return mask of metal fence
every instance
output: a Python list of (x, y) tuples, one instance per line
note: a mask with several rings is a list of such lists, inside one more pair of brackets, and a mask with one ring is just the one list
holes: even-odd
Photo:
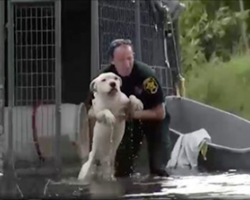
[(135, 57), (140, 60), (150, 65), (155, 70), (156, 74), (160, 81), (164, 90), (164, 94), (168, 95), (173, 93), (173, 88), (170, 68), (167, 68), (165, 64), (164, 45), (164, 31), (161, 27), (157, 32), (155, 29), (152, 13), (151, 15), (150, 10), (149, 4), (147, 0), (123, 0), (119, 1), (111, 0), (99, 0), (99, 30), (100, 62), (100, 68), (105, 67), (109, 63), (109, 59), (107, 53), (108, 47), (110, 43), (113, 39), (120, 38), (126, 38), (131, 39), (134, 45), (135, 49)]
[[(13, 155), (15, 155), (15, 159), (19, 161), (33, 161), (37, 159), (44, 160), (38, 145), (38, 131), (40, 138), (44, 138), (49, 137), (55, 141), (52, 146), (52, 151), (58, 159), (59, 151), (60, 119), (61, 87), (60, 79), (61, 75), (60, 40), (60, 1), (39, 1), (39, 3), (8, 1), (8, 78), (8, 97), (7, 108), (5, 112), (6, 119), (5, 128), (5, 132), (8, 136), (8, 152), (7, 156), (9, 165), (13, 165), (14, 159)], [(57, 159), (55, 163), (60, 163)]]
[(14, 5), (14, 52), (15, 56), (14, 61), (14, 76), (15, 99), (14, 106), (30, 106), (37, 103), (39, 101), (48, 104), (55, 104), (55, 15), (53, 2), (48, 4), (40, 5), (32, 5), (18, 4)]
[[(57, 167), (60, 166), (60, 142), (59, 140), (61, 132), (61, 63), (61, 1), (57, 0), (41, 0), (37, 1), (17, 0), (8, 0), (8, 15), (7, 19), (8, 23), (7, 29), (8, 36), (7, 83), (6, 85), (8, 102), (5, 103), (6, 108), (4, 109), (0, 106), (1, 112), (5, 118), (4, 131), (7, 137), (6, 144), (8, 148), (6, 156), (9, 165), (13, 166), (14, 160), (25, 161), (25, 167), (27, 163), (34, 165), (31, 161), (42, 161), (46, 159), (53, 158)], [(163, 87), (165, 95), (172, 94), (173, 90), (171, 71), (165, 64), (164, 45), (164, 31), (160, 29), (156, 31), (154, 25), (153, 20), (147, 0), (98, 0), (99, 22), (99, 52), (100, 58), (99, 62), (101, 67), (105, 66), (109, 62), (107, 52), (109, 44), (113, 39), (120, 38), (128, 38), (132, 40), (135, 45), (136, 58), (145, 62), (150, 65), (155, 72)], [(46, 158), (39, 146), (39, 138), (51, 143), (50, 152)], [(3, 79), (0, 78), (0, 96), (2, 93)]]

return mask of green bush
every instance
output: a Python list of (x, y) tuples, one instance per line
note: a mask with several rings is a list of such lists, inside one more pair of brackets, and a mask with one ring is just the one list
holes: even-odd
[(242, 37), (241, 23), (246, 22), (249, 18), (249, 9), (242, 12), (233, 9), (224, 4), (208, 0), (200, 0), (192, 1), (182, 0), (187, 9), (180, 15), (180, 40), (183, 70), (186, 81), (187, 98), (188, 97), (204, 103), (241, 116), (250, 120), (250, 103), (248, 103), (250, 99), (250, 60), (249, 55), (244, 54), (245, 49)]
[(214, 59), (219, 60), (226, 61), (230, 60), (232, 54), (243, 49), (244, 45), (242, 44), (242, 40), (241, 23), (246, 22), (249, 18), (249, 10), (245, 10), (244, 12), (237, 12), (233, 11), (228, 7), (226, 6), (214, 8), (214, 10), (208, 9), (211, 1), (201, 0), (191, 1), (183, 0), (183, 2), (186, 6), (187, 9), (181, 14), (179, 26), (180, 26), (180, 41), (183, 67), (185, 74), (191, 70), (195, 67), (199, 66), (205, 62), (209, 62)]
[(241, 116), (250, 120), (250, 66), (249, 68), (250, 59), (249, 55), (238, 55), (233, 57), (229, 62), (213, 62), (207, 63), (202, 66), (191, 73), (187, 78), (186, 86), (187, 90), (187, 95), (188, 97), (207, 104), (218, 108)]

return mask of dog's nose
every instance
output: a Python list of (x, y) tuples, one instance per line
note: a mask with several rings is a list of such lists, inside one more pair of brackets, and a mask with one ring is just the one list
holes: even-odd
[(113, 89), (116, 85), (116, 83), (114, 82), (110, 82), (110, 85)]

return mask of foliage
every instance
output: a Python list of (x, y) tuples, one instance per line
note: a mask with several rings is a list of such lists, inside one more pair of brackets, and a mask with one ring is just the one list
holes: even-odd
[(202, 0), (188, 1), (182, 1), (186, 6), (186, 10), (180, 15), (180, 39), (182, 63), (184, 74), (186, 81), (187, 95), (188, 97), (224, 110), (237, 114), (250, 120), (250, 104), (248, 103), (250, 98), (250, 66), (249, 68), (250, 59), (244, 52), (242, 36), (242, 31), (247, 31), (241, 29), (241, 24), (249, 20), (249, 10), (242, 12), (238, 12), (236, 8), (230, 9), (227, 4), (221, 4), (219, 0), (212, 4), (211, 1)]
[(250, 69), (249, 65), (250, 61), (250, 57), (247, 55), (237, 55), (232, 58), (229, 62), (226, 62), (215, 65), (211, 62), (204, 65), (203, 68), (197, 68), (196, 71), (189, 76), (186, 84), (188, 97), (213, 106), (244, 117), (250, 120), (250, 106), (249, 102), (250, 96)]
[(239, 42), (241, 39), (241, 32), (236, 30), (240, 30), (240, 22), (247, 20), (249, 15), (249, 10), (242, 12), (234, 12), (227, 7), (220, 7), (215, 11), (208, 13), (206, 6), (206, 1), (197, 0), (195, 1), (184, 1), (187, 8), (185, 12), (183, 12), (180, 18), (180, 42), (182, 50), (182, 55), (183, 59), (182, 61), (184, 68), (184, 72), (190, 71), (193, 67), (200, 66), (206, 62), (214, 59), (223, 61), (227, 61), (230, 59), (230, 55), (236, 50), (242, 49)]

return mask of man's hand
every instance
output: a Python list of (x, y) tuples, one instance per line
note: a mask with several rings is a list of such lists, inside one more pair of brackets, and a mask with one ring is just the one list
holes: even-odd
[(119, 119), (122, 120), (131, 121), (133, 118), (134, 112), (132, 112), (132, 111), (129, 106), (128, 108), (126, 108), (124, 112), (119, 116)]
[(137, 96), (131, 95), (129, 97), (130, 102), (129, 105), (131, 112), (132, 113), (138, 110), (143, 110), (144, 106), (141, 100), (137, 98), (135, 97)]
[(165, 104), (163, 103), (158, 105), (155, 108), (146, 110), (138, 111), (135, 112), (133, 116), (133, 119), (150, 120), (163, 120), (165, 117), (166, 113), (165, 108)]
[(131, 95), (129, 97), (130, 101), (125, 112), (127, 122), (128, 121), (132, 121), (130, 120), (134, 119), (135, 112), (140, 111), (142, 111), (144, 107), (144, 106), (141, 100), (136, 97), (137, 96)]

